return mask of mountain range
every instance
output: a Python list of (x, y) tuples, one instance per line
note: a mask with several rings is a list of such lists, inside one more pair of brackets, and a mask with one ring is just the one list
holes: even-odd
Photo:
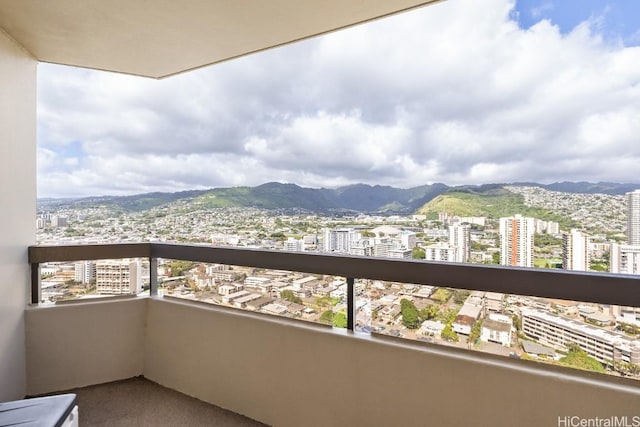
[[(550, 184), (526, 183), (450, 186), (441, 183), (437, 183), (404, 189), (387, 186), (360, 184), (351, 185), (335, 189), (302, 187), (294, 184), (271, 182), (254, 187), (237, 187), (164, 193), (158, 192), (127, 196), (106, 196), (71, 199), (38, 199), (38, 210), (45, 210), (53, 208), (74, 207), (105, 206), (120, 210), (131, 211), (141, 211), (179, 201), (185, 201), (198, 208), (210, 208), (235, 206), (268, 209), (300, 209), (321, 213), (346, 211), (392, 213), (404, 214), (419, 211), (431, 213), (443, 199), (433, 200), (444, 194), (456, 199), (489, 198), (494, 201), (507, 196), (509, 204), (518, 203), (518, 196), (505, 189), (506, 185), (533, 186), (555, 191), (590, 194), (599, 193), (613, 195), (619, 195), (640, 188), (640, 184), (624, 184), (605, 182), (594, 183), (582, 182), (562, 182)], [(424, 205), (434, 200), (432, 209)]]

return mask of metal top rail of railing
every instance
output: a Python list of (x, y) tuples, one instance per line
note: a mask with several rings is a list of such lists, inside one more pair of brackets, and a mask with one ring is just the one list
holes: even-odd
[(157, 294), (157, 259), (160, 258), (284, 270), (347, 277), (348, 328), (353, 329), (355, 296), (353, 288), (354, 279), (370, 279), (472, 290), (615, 305), (640, 307), (640, 276), (557, 270), (439, 262), (416, 260), (374, 258), (316, 253), (290, 252), (243, 248), (161, 243), (125, 243), (119, 244), (66, 245), (62, 246), (29, 246), (29, 262), (32, 267), (32, 303), (37, 304), (40, 300), (40, 263), (49, 262), (128, 258), (150, 258), (150, 291), (152, 295)]

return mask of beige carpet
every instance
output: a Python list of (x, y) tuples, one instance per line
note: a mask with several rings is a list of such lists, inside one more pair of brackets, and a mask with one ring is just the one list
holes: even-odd
[(69, 392), (77, 394), (78, 398), (80, 426), (107, 426), (111, 427), (130, 426), (247, 426), (265, 426), (263, 424), (238, 414), (201, 401), (178, 392), (164, 387), (140, 377), (127, 380), (70, 390)]

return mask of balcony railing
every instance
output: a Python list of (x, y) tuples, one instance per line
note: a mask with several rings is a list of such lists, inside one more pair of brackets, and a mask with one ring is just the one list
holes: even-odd
[(157, 265), (158, 258), (284, 270), (345, 277), (347, 281), (347, 328), (353, 331), (355, 323), (355, 279), (369, 279), (470, 290), (625, 306), (640, 307), (640, 276), (603, 274), (597, 273), (452, 263), (443, 263), (413, 260), (388, 259), (311, 253), (289, 252), (239, 248), (159, 243), (128, 243), (124, 244), (73, 245), (57, 246), (30, 246), (28, 257), (32, 272), (31, 301), (34, 305), (41, 301), (40, 264), (47, 262), (132, 258), (148, 258), (150, 265), (150, 295), (157, 295), (158, 288)]

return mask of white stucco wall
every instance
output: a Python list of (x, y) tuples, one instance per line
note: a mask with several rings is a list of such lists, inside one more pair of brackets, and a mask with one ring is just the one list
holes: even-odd
[(25, 311), (27, 355), (27, 394), (33, 395), (114, 381), (142, 375), (144, 359), (144, 338), (148, 298), (133, 298), (107, 301), (77, 302), (54, 306), (30, 307)]
[(166, 386), (272, 425), (287, 426), (458, 425), (525, 426), (558, 425), (558, 417), (567, 416), (595, 417), (640, 415), (640, 388), (595, 380), (588, 375), (561, 374), (535, 363), (502, 358), (497, 361), (484, 355), (465, 351), (461, 353), (446, 348), (417, 346), (408, 342), (386, 340), (348, 334), (288, 321), (167, 300), (149, 300), (145, 352), (144, 376)]
[(26, 310), (28, 394), (52, 392), (127, 378), (140, 375), (168, 387), (272, 425), (282, 426), (461, 425), (522, 426), (558, 425), (558, 417), (575, 416), (584, 418), (640, 415), (640, 389), (635, 381), (622, 381), (596, 374), (579, 374), (574, 371), (451, 348), (421, 345), (402, 340), (382, 339), (284, 319), (194, 303), (158, 298), (135, 298), (130, 300), (118, 300), (63, 304), (51, 307), (31, 307)]
[(0, 401), (21, 398), (25, 395), (25, 340), (23, 311), (28, 298), (29, 280), (29, 267), (27, 263), (27, 246), (35, 242), (36, 169), (36, 61), (4, 33), (0, 31), (0, 231)]

